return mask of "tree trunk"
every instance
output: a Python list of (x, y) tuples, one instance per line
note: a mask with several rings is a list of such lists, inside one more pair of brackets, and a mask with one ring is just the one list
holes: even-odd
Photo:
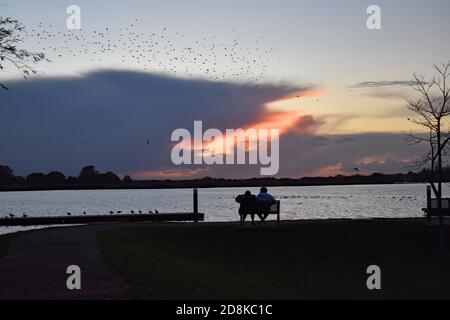
[(437, 127), (438, 127), (437, 131), (438, 149), (438, 208), (441, 209), (442, 207), (442, 160), (441, 139), (441, 123), (440, 118), (437, 123)]
[(439, 218), (439, 229), (440, 239), (441, 259), (443, 268), (446, 270), (448, 269), (448, 253), (443, 214), (441, 208), (442, 210), (442, 160), (441, 137), (441, 123), (440, 118), (437, 123), (437, 131), (438, 153), (438, 208), (440, 209)]

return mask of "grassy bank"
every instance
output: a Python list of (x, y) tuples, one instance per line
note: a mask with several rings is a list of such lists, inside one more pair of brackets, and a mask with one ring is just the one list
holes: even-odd
[[(450, 274), (441, 272), (437, 229), (426, 227), (423, 220), (353, 221), (287, 222), (280, 228), (271, 227), (240, 228), (234, 224), (156, 224), (141, 227), (109, 230), (99, 236), (106, 261), (125, 277), (130, 284), (137, 298), (160, 299), (180, 299), (221, 298), (248, 299), (285, 298), (289, 299), (322, 298), (450, 298)], [(373, 264), (379, 265), (382, 270), (382, 290), (375, 292), (366, 290), (366, 267)]]

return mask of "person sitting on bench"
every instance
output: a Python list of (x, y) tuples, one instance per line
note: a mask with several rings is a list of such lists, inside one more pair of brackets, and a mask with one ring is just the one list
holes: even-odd
[(269, 195), (268, 191), (266, 187), (261, 187), (260, 192), (257, 196), (256, 198), (258, 206), (262, 212), (257, 214), (263, 223), (268, 216), (270, 212), (270, 207), (274, 204), (276, 203), (276, 199), (270, 194)]
[(252, 224), (254, 224), (254, 220), (255, 212), (254, 213), (256, 202), (256, 196), (250, 193), (252, 192), (246, 190), (245, 194), (238, 195), (235, 200), (236, 202), (240, 204), (240, 206), (239, 211), (238, 211), (242, 218), (241, 220), (241, 224), (244, 224), (247, 215), (251, 215), (250, 216), (252, 220)]

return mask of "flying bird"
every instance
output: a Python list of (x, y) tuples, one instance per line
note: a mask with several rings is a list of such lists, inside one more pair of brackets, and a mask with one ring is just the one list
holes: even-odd
[(86, 59), (92, 63), (102, 63), (109, 58), (117, 58), (119, 62), (129, 65), (139, 66), (144, 70), (160, 71), (174, 76), (183, 75), (205, 81), (214, 81), (219, 85), (230, 79), (238, 78), (247, 81), (257, 82), (266, 75), (272, 65), (281, 61), (272, 54), (280, 50), (266, 45), (263, 35), (253, 40), (241, 40), (235, 28), (233, 32), (233, 39), (227, 40), (220, 40), (217, 35), (201, 36), (186, 43), (185, 34), (179, 31), (169, 34), (167, 26), (162, 26), (162, 32), (153, 32), (143, 33), (138, 30), (139, 19), (134, 19), (133, 23), (117, 27), (105, 26), (101, 29), (89, 31), (79, 29), (78, 33), (58, 31), (51, 25), (41, 23), (29, 30), (24, 30), (26, 41), (31, 40), (48, 52), (49, 60), (60, 59)]

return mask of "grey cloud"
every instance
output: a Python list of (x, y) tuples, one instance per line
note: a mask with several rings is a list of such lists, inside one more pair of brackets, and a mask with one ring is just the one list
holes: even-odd
[(278, 84), (266, 84), (262, 85), (225, 83), (221, 84), (199, 80), (172, 78), (154, 74), (108, 70), (84, 74), (80, 77), (44, 78), (25, 81), (9, 82), (10, 92), (0, 92), (1, 105), (0, 110), (0, 163), (11, 165), (19, 175), (37, 171), (60, 170), (68, 174), (76, 174), (83, 165), (94, 164), (101, 169), (123, 173), (170, 168), (170, 137), (173, 130), (180, 128), (192, 130), (194, 120), (202, 120), (205, 128), (240, 128), (265, 116), (264, 104), (294, 92), (312, 89), (308, 86), (293, 86)]
[(348, 87), (352, 89), (357, 88), (373, 88), (388, 87), (409, 86), (413, 84), (414, 84), (414, 82), (410, 80), (396, 80), (392, 81), (367, 81), (358, 83)]
[[(259, 176), (260, 166), (231, 165), (221, 166), (173, 166), (170, 159), (170, 135), (175, 128), (186, 128), (192, 131), (193, 120), (203, 120), (205, 128), (239, 128), (264, 118), (264, 104), (290, 93), (310, 89), (306, 87), (294, 87), (287, 85), (218, 84), (204, 81), (177, 79), (143, 73), (111, 71), (100, 71), (73, 78), (51, 78), (7, 83), (12, 91), (0, 93), (2, 104), (0, 108), (0, 163), (10, 165), (19, 174), (41, 171), (59, 170), (69, 174), (77, 174), (80, 168), (87, 164), (94, 164), (101, 170), (111, 170), (121, 174), (148, 171), (159, 172), (192, 172), (191, 178), (206, 176), (234, 178)], [(305, 116), (297, 122), (295, 129), (282, 136), (280, 144), (280, 177), (299, 177), (339, 163), (345, 168), (353, 168), (360, 158), (379, 157), (390, 161), (368, 163), (365, 169), (380, 171), (402, 170), (400, 166), (395, 167), (394, 162), (417, 157), (424, 151), (422, 146), (405, 146), (403, 134), (316, 135), (315, 128), (323, 123), (321, 119)]]
[[(375, 172), (390, 173), (408, 172), (412, 169), (407, 166), (407, 162), (420, 156), (426, 149), (425, 145), (406, 146), (405, 141), (405, 135), (393, 133), (372, 133), (370, 134), (336, 135), (315, 135), (300, 137), (288, 134), (282, 137), (280, 143), (280, 170), (277, 177), (301, 177), (310, 175), (319, 171), (324, 168), (331, 167), (338, 165), (342, 166), (343, 173), (353, 174), (353, 168), (358, 167), (365, 174), (370, 174)], [(194, 177), (210, 176), (215, 177), (251, 178), (259, 175), (259, 166), (238, 165), (234, 166), (214, 166), (206, 173), (200, 174)]]

